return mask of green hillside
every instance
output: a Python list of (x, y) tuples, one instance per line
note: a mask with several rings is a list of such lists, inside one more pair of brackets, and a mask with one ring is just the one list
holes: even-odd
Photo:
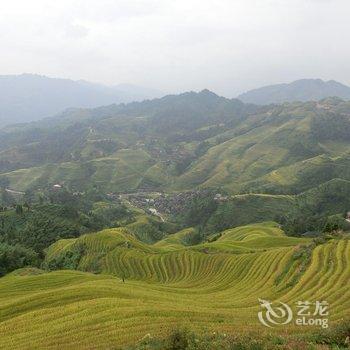
[(56, 183), (63, 183), (70, 187), (82, 190), (92, 183), (98, 184), (107, 191), (115, 192), (146, 189), (170, 191), (182, 191), (197, 188), (221, 188), (232, 194), (248, 193), (295, 194), (305, 191), (335, 178), (350, 180), (349, 164), (350, 156), (350, 104), (339, 99), (331, 98), (316, 102), (292, 103), (275, 106), (259, 107), (223, 98), (206, 90), (199, 93), (187, 93), (176, 96), (168, 96), (161, 99), (125, 105), (104, 107), (90, 110), (73, 110), (55, 118), (22, 126), (10, 127), (0, 130), (0, 179), (6, 178), (14, 190), (35, 189)]
[(3, 174), (10, 182), (11, 187), (15, 188), (20, 191), (24, 191), (29, 188), (39, 188), (49, 184), (66, 183), (74, 188), (81, 189), (85, 189), (93, 183), (99, 185), (107, 190), (118, 188), (120, 191), (136, 189), (140, 184), (146, 173), (154, 164), (150, 156), (144, 150), (135, 150), (127, 149), (116, 152), (113, 157), (99, 158), (82, 164), (75, 162), (69, 162), (45, 165), (38, 167), (16, 170), (12, 172)]
[[(299, 300), (327, 300), (331, 306), (330, 321), (333, 325), (348, 314), (350, 310), (348, 285), (350, 248), (349, 241), (345, 239), (332, 240), (316, 246), (308, 239), (289, 238), (272, 222), (225, 231), (217, 241), (198, 246), (188, 246), (181, 241), (192, 231), (178, 233), (154, 245), (143, 244), (125, 229), (112, 229), (74, 239), (60, 241), (51, 246), (47, 254), (46, 264), (52, 268), (60, 263), (69, 265), (75, 260), (77, 271), (53, 271), (48, 273), (32, 270), (11, 274), (0, 280), (0, 347), (8, 349), (30, 349), (34, 348), (57, 349), (98, 349), (115, 348), (138, 341), (147, 335), (160, 336), (167, 334), (177, 325), (187, 325), (198, 331), (245, 332), (257, 330), (262, 334), (283, 332), (292, 334), (297, 331), (297, 326), (289, 326), (267, 330), (257, 320), (258, 298), (283, 301), (292, 305)], [(311, 327), (302, 330), (307, 331), (315, 328)]]
[(230, 195), (216, 197), (215, 192), (185, 192), (180, 194), (170, 195), (164, 199), (159, 200), (158, 209), (167, 212), (173, 213), (173, 219), (188, 226), (200, 226), (204, 235), (215, 234), (226, 229), (249, 224), (253, 222), (276, 221), (285, 227), (290, 226), (287, 233), (299, 236), (310, 231), (318, 233), (325, 231), (327, 223), (336, 220), (339, 229), (350, 230), (350, 223), (344, 219), (350, 205), (350, 181), (335, 178), (311, 189), (296, 195), (289, 195), (253, 193), (228, 196)]

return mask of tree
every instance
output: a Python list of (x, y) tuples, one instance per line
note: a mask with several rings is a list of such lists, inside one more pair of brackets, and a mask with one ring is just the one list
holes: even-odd
[(16, 207), (15, 211), (16, 209), (16, 214), (21, 215), (23, 214), (23, 206), (19, 204), (17, 204)]
[(66, 220), (62, 220), (62, 218), (55, 218), (43, 213), (36, 213), (27, 222), (22, 232), (20, 232), (20, 243), (25, 246), (30, 247), (42, 256), (45, 248), (60, 239), (77, 237), (80, 234), (78, 225), (70, 223)]
[(22, 267), (27, 266), (33, 266), (37, 265), (38, 261), (38, 257), (36, 253), (31, 249), (29, 249), (17, 244), (12, 246), (4, 243), (0, 243), (0, 276), (2, 276), (9, 272)]

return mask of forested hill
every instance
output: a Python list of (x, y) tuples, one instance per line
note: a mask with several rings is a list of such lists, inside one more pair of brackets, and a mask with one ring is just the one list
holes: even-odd
[(244, 103), (236, 99), (226, 99), (206, 90), (198, 93), (191, 92), (138, 103), (114, 105), (92, 109), (73, 109), (55, 117), (38, 122), (5, 128), (0, 131), (0, 178), (8, 182), (11, 189), (22, 190), (60, 183), (68, 185), (73, 188), (82, 189), (91, 184), (98, 184), (103, 190), (117, 192), (145, 189), (173, 191), (201, 188), (221, 188), (232, 194), (252, 192), (286, 194), (297, 194), (336, 178), (350, 180), (350, 103), (336, 98), (329, 98), (318, 102), (288, 103), (282, 105), (260, 106)]

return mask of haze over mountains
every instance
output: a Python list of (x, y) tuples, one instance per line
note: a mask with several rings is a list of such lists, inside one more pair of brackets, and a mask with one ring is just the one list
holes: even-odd
[(68, 108), (84, 107), (89, 108), (116, 103), (116, 104), (158, 97), (163, 94), (158, 91), (127, 84), (122, 84), (111, 87), (84, 81), (75, 81), (67, 79), (61, 79), (51, 78), (44, 76), (29, 74), (23, 74), (21, 75), (6, 75), (0, 76), (0, 127), (9, 124), (34, 121), (54, 115)]
[(279, 84), (266, 86), (246, 92), (238, 96), (240, 100), (246, 103), (252, 103), (261, 105), (272, 104), (272, 103), (277, 104), (285, 102), (306, 101), (315, 101), (330, 97), (338, 97), (344, 99), (350, 99), (350, 87), (333, 80), (328, 81), (324, 81), (320, 79), (302, 79), (289, 83)]
[[(159, 91), (128, 84), (121, 84), (114, 86), (109, 86), (83, 81), (75, 81), (67, 79), (59, 79), (31, 74), (23, 74), (21, 75), (6, 75), (0, 76), (0, 128), (6, 125), (34, 121), (55, 115), (69, 108), (92, 108), (105, 105), (125, 103), (156, 98), (164, 95)], [(327, 82), (320, 79), (301, 79), (288, 84), (281, 84), (266, 86), (246, 92), (238, 96), (241, 101), (259, 105), (278, 104), (286, 102), (320, 100), (327, 97), (335, 96), (346, 100), (350, 98), (350, 87), (332, 80)]]

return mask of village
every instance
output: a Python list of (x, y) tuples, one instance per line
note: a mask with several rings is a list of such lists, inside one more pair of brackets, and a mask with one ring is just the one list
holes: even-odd
[[(117, 199), (126, 202), (135, 207), (143, 210), (149, 214), (157, 216), (163, 221), (165, 221), (164, 217), (171, 216), (175, 216), (182, 212), (188, 203), (196, 197), (205, 196), (211, 192), (208, 190), (195, 190), (191, 191), (188, 191), (171, 194), (160, 192), (147, 192), (147, 191), (117, 194), (115, 193), (108, 193), (107, 196), (112, 199)], [(229, 197), (220, 193), (212, 194), (214, 202), (223, 202), (229, 200)]]

